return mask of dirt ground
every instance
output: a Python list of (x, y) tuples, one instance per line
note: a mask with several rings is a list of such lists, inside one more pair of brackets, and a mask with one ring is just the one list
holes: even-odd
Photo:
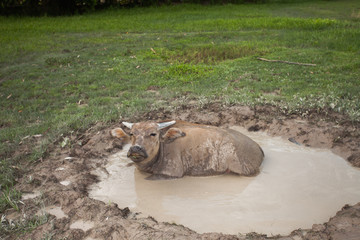
[[(119, 150), (122, 146), (117, 140), (110, 137), (109, 130), (120, 125), (121, 121), (133, 121), (176, 119), (225, 127), (236, 125), (245, 127), (250, 131), (264, 131), (271, 135), (284, 137), (290, 141), (299, 143), (311, 147), (331, 149), (335, 153), (341, 156), (356, 167), (360, 167), (360, 124), (355, 124), (347, 120), (345, 116), (338, 114), (323, 114), (311, 111), (305, 119), (298, 116), (286, 116), (275, 108), (267, 106), (253, 108), (238, 106), (226, 107), (216, 103), (199, 108), (188, 106), (179, 109), (173, 112), (160, 111), (147, 113), (134, 119), (119, 119), (119, 122), (110, 125), (97, 124), (81, 134), (71, 137), (71, 147), (60, 148), (60, 143), (55, 144), (49, 152), (47, 157), (38, 162), (35, 166), (29, 166), (29, 170), (18, 181), (18, 189), (24, 192), (35, 193), (41, 193), (36, 198), (24, 200), (20, 213), (16, 213), (12, 210), (6, 213), (7, 217), (15, 219), (25, 216), (32, 216), (46, 207), (58, 207), (63, 211), (64, 217), (50, 215), (48, 222), (25, 234), (5, 237), (9, 239), (49, 239), (103, 239), (281, 239), (285, 240), (314, 239), (360, 239), (360, 198), (358, 204), (351, 206), (346, 205), (326, 223), (313, 225), (312, 229), (296, 229), (288, 236), (267, 236), (254, 233), (231, 235), (216, 233), (199, 234), (184, 226), (163, 222), (157, 222), (153, 217), (143, 218), (138, 218), (136, 213), (130, 212), (128, 208), (121, 209), (115, 204), (103, 202), (89, 198), (87, 192), (88, 187), (97, 181), (96, 176), (91, 173), (95, 168), (101, 168), (106, 165), (106, 156)], [(83, 225), (79, 228), (73, 227), (73, 223)]]

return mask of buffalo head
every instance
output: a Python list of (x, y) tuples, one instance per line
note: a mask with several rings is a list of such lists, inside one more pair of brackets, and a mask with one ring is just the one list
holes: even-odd
[(145, 122), (133, 123), (123, 122), (123, 126), (124, 125), (131, 130), (128, 135), (122, 128), (118, 128), (111, 130), (111, 135), (120, 139), (124, 142), (130, 142), (132, 145), (128, 151), (127, 156), (133, 161), (138, 164), (142, 165), (147, 163), (156, 158), (156, 157), (159, 152), (161, 142), (170, 142), (179, 137), (186, 136), (180, 129), (176, 128), (172, 128), (168, 129), (164, 135), (161, 135), (161, 130), (174, 125), (177, 121), (170, 121), (168, 122), (157, 123), (155, 122)]

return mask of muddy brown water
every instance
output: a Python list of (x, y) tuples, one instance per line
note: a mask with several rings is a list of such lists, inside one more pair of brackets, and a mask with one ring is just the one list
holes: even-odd
[(352, 167), (343, 159), (327, 150), (313, 149), (297, 145), (281, 138), (268, 136), (264, 133), (247, 132), (241, 127), (231, 127), (251, 137), (260, 144), (264, 151), (266, 156), (262, 165), (260, 174), (255, 177), (243, 177), (232, 175), (226, 175), (207, 177), (186, 177), (174, 180), (150, 181), (143, 179), (149, 175), (138, 171), (125, 156), (130, 145), (125, 146), (123, 150), (111, 156), (106, 167), (108, 173), (98, 168), (95, 173), (99, 176), (100, 182), (92, 186), (90, 190), (90, 197), (109, 203), (114, 201), (121, 208), (128, 207), (134, 212), (141, 212), (141, 216), (151, 216), (160, 221), (164, 221), (183, 225), (201, 233), (208, 232), (220, 232), (233, 234), (255, 232), (271, 235), (280, 234), (288, 234), (292, 231), (299, 228), (311, 228), (313, 224), (325, 222), (346, 204), (354, 204), (360, 201), (360, 170)]

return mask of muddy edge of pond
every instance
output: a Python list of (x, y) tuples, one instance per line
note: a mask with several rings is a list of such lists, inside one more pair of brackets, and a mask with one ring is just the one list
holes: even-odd
[[(199, 108), (187, 106), (172, 112), (168, 111), (153, 111), (132, 119), (119, 119), (119, 122), (110, 125), (98, 124), (93, 126), (83, 133), (71, 137), (71, 146), (61, 149), (58, 142), (48, 150), (48, 156), (34, 165), (26, 166), (29, 170), (19, 178), (17, 187), (20, 191), (27, 192), (37, 191), (43, 193), (34, 199), (23, 200), (20, 212), (25, 213), (27, 217), (35, 215), (43, 206), (59, 206), (67, 217), (58, 219), (50, 215), (48, 221), (31, 232), (21, 235), (20, 239), (40, 239), (50, 234), (56, 239), (64, 238), (71, 239), (239, 239), (356, 239), (360, 234), (360, 202), (353, 206), (346, 206), (326, 223), (313, 225), (312, 229), (302, 230), (295, 230), (288, 236), (266, 236), (255, 233), (228, 235), (217, 233), (199, 234), (185, 227), (171, 223), (158, 222), (151, 217), (145, 218), (138, 218), (126, 208), (121, 209), (112, 203), (105, 203), (89, 198), (87, 192), (88, 186), (96, 182), (97, 178), (92, 172), (96, 169), (101, 169), (105, 175), (106, 157), (122, 148), (121, 144), (109, 136), (109, 130), (116, 126), (121, 126), (120, 121), (134, 121), (177, 119), (225, 127), (236, 125), (244, 127), (250, 131), (263, 131), (275, 136), (281, 136), (294, 142), (311, 147), (331, 149), (335, 153), (348, 160), (353, 166), (360, 167), (360, 124), (349, 121), (345, 116), (338, 114), (323, 115), (315, 112), (310, 112), (305, 119), (295, 115), (287, 116), (283, 114), (276, 108), (267, 106), (252, 108), (241, 106), (223, 106), (217, 103), (213, 103)], [(94, 226), (86, 231), (69, 227), (77, 221), (84, 221)], [(19, 235), (9, 235), (5, 239), (17, 239)], [(9, 210), (6, 216), (17, 216)], [(70, 183), (66, 185), (60, 183), (65, 181)], [(25, 214), (18, 214), (19, 219)]]

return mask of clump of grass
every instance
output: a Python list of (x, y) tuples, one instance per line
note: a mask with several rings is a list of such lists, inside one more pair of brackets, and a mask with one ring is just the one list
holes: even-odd
[[(54, 235), (54, 233), (44, 233), (43, 238), (42, 236), (41, 240), (52, 240)], [(66, 238), (61, 238), (61, 240), (64, 240), (68, 238)]]
[(4, 159), (0, 161), (0, 190), (4, 189), (14, 184), (14, 171), (12, 167), (11, 167), (8, 159)]
[(2, 215), (1, 219), (0, 228), (0, 238), (5, 237), (10, 233), (16, 233), (21, 235), (21, 234), (32, 231), (32, 230), (48, 221), (48, 214), (45, 214), (41, 215), (36, 215), (29, 217), (23, 216), (25, 217), (19, 220), (10, 220), (6, 219), (5, 215)]
[(247, 93), (248, 89), (245, 88), (238, 91), (234, 94), (227, 95), (221, 98), (224, 103), (230, 105), (235, 104), (239, 104), (251, 106), (258, 105), (263, 105), (267, 104), (278, 107), (282, 113), (290, 115), (295, 114), (300, 116), (307, 117), (309, 113), (315, 111), (319, 113), (327, 115), (331, 112), (335, 112), (347, 115), (352, 122), (358, 122), (360, 118), (360, 99), (353, 99), (346, 97), (341, 97), (338, 93), (334, 92), (323, 93), (318, 95), (312, 95), (314, 94), (306, 95), (294, 94), (290, 99), (285, 100), (281, 97), (276, 96), (251, 94)]
[(351, 14), (351, 18), (354, 19), (359, 20), (360, 18), (360, 10), (353, 10)]
[(211, 68), (204, 67), (200, 66), (197, 66), (189, 64), (173, 64), (175, 65), (171, 65), (168, 69), (168, 73), (173, 76), (182, 76), (186, 75), (203, 76), (207, 73), (205, 72), (211, 71)]
[(19, 211), (19, 207), (18, 204), (21, 198), (21, 192), (17, 191), (15, 188), (11, 188), (7, 186), (5, 188), (1, 190), (2, 192), (0, 198), (0, 212), (2, 212), (6, 209), (10, 207), (16, 210), (17, 211)]
[(76, 59), (76, 57), (74, 56), (66, 56), (62, 57), (50, 57), (46, 58), (45, 63), (49, 66), (62, 66), (74, 63)]
[(183, 50), (170, 53), (169, 60), (171, 62), (177, 61), (178, 62), (188, 63), (192, 63), (199, 64), (197, 63), (213, 64), (218, 62), (240, 58), (250, 56), (257, 54), (263, 53), (265, 52), (258, 51), (255, 47), (243, 45), (236, 44), (232, 44), (220, 45), (211, 44), (209, 45), (204, 45), (186, 48)]
[(316, 96), (311, 94), (307, 96), (294, 95), (294, 100), (289, 102), (285, 105), (282, 106), (282, 109), (290, 113), (293, 113), (305, 116), (307, 115), (309, 110), (314, 109), (318, 111), (318, 112), (327, 113), (330, 111), (341, 113), (346, 113), (352, 121), (358, 121), (360, 118), (360, 99), (353, 99), (346, 97), (339, 97), (339, 95), (334, 92), (330, 92), (328, 93), (323, 93)]
[(199, 83), (205, 79), (213, 72), (213, 68), (205, 65), (197, 65), (185, 63), (175, 63), (168, 66), (159, 70), (152, 73), (162, 77), (149, 82), (149, 86), (166, 87), (173, 87), (191, 85)]

